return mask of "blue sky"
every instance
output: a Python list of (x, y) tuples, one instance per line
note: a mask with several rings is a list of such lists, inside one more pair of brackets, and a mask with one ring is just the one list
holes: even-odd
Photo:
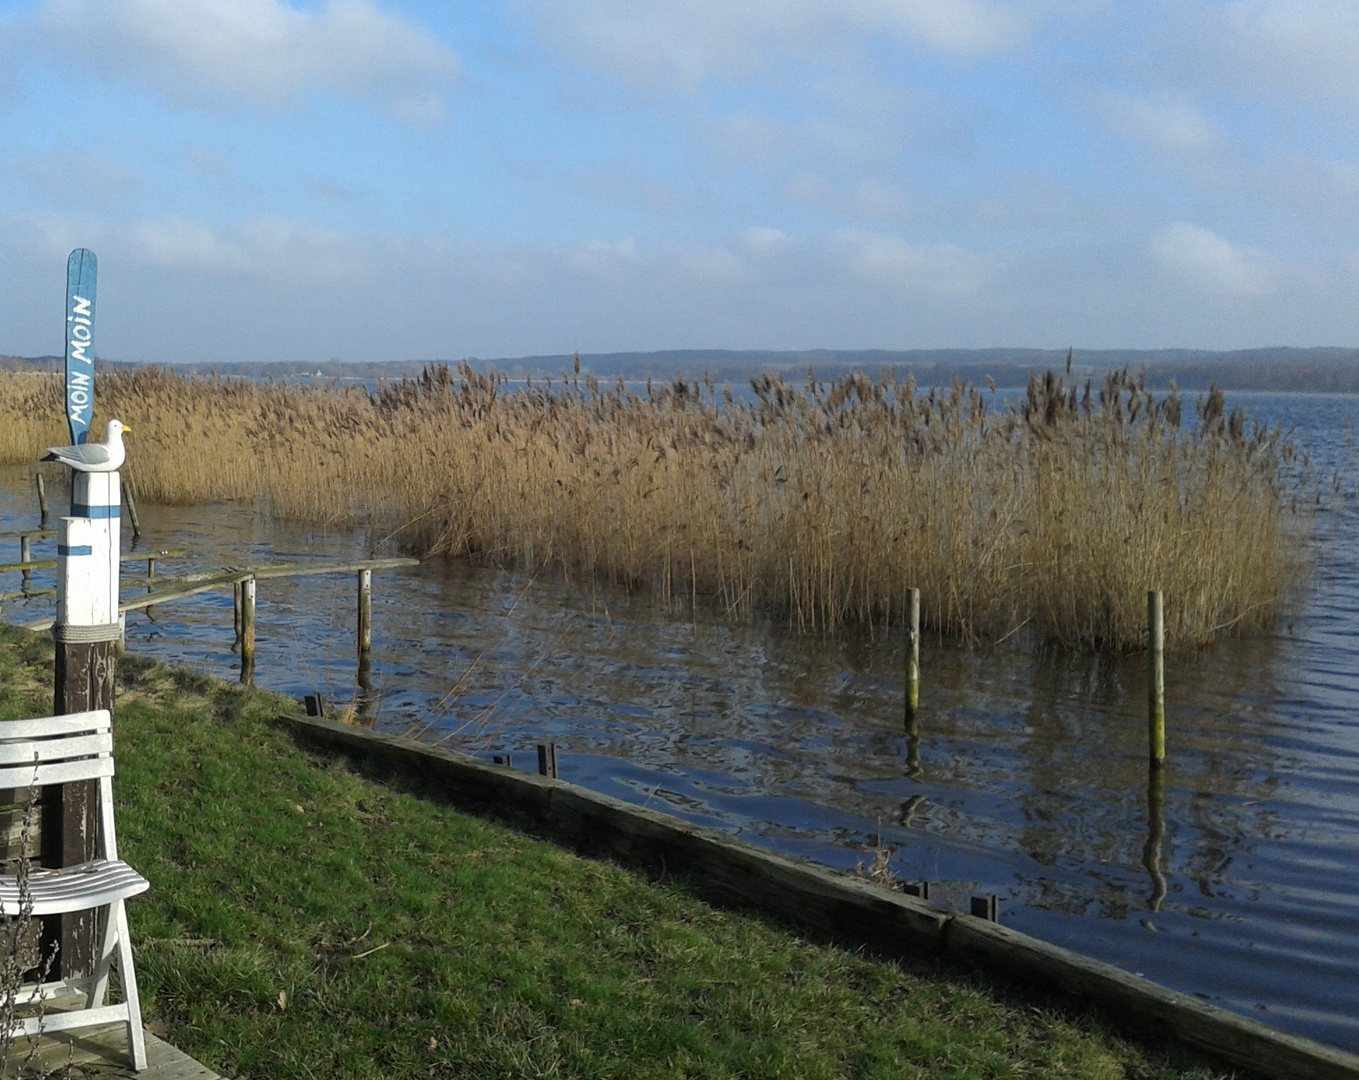
[(0, 0), (0, 354), (60, 352), (65, 255), (83, 245), (100, 256), (98, 353), (121, 361), (380, 360), (678, 348), (1203, 347), (1359, 345), (1359, 9), (1353, 0), (492, 0), (479, 3), (245, 0)]

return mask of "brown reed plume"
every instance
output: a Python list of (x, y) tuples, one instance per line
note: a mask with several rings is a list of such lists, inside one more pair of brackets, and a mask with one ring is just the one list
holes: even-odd
[[(164, 502), (247, 499), (278, 516), (369, 526), (411, 552), (465, 556), (658, 590), (669, 600), (711, 604), (734, 617), (768, 611), (805, 632), (899, 620), (912, 585), (922, 589), (926, 624), (971, 641), (1023, 637), (1081, 647), (1140, 649), (1146, 588), (1165, 590), (1168, 642), (1183, 645), (1269, 626), (1305, 572), (1299, 554), (1308, 523), (1285, 488), (1282, 467), (1290, 451), (1280, 432), (1251, 427), (1214, 392), (1199, 400), (1199, 422), (1181, 426), (1183, 404), (1175, 392), (1159, 398), (1124, 370), (1083, 388), (1054, 373), (1032, 380), (1022, 403), (1000, 410), (967, 384), (921, 392), (910, 382), (856, 375), (797, 387), (767, 374), (754, 382), (754, 402), (739, 402), (707, 380), (649, 384), (645, 395), (576, 375), (511, 389), (503, 376), (433, 364), (418, 378), (366, 388), (261, 383), (143, 369), (99, 376), (99, 409), (131, 423), (135, 434), (128, 467), (142, 498)], [(0, 459), (31, 462), (40, 446), (63, 440), (58, 381), (50, 376), (4, 375), (0, 394), (14, 422), (0, 436)]]

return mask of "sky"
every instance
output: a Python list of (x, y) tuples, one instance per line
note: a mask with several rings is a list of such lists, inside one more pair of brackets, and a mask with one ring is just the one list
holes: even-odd
[(37, 355), (63, 351), (65, 258), (82, 245), (100, 258), (96, 352), (121, 361), (398, 360), (696, 348), (767, 349), (996, 347), (1123, 348), (1359, 345), (1359, 0), (415, 0), (0, 0), (0, 354)]

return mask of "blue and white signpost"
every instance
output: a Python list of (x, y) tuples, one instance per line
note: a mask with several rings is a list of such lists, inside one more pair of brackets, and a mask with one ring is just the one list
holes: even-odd
[(73, 445), (85, 444), (93, 411), (94, 398), (93, 341), (97, 276), (97, 260), (94, 252), (80, 247), (69, 255), (67, 271), (67, 307), (65, 369), (65, 392), (66, 412)]
[[(72, 468), (71, 514), (60, 519), (58, 529), (58, 574), (54, 698), (55, 715), (114, 707), (115, 644), (122, 638), (119, 616), (120, 482), (119, 472), (88, 472)], [(65, 408), (73, 447), (86, 444), (94, 407), (94, 334), (97, 261), (93, 252), (80, 247), (71, 253), (67, 266)], [(46, 866), (71, 866), (100, 856), (98, 783), (68, 783), (43, 797), (43, 861)], [(44, 923), (44, 948), (57, 943), (56, 965), (60, 977), (69, 979), (94, 972), (96, 960), (96, 925), (91, 912), (59, 917), (60, 926)]]

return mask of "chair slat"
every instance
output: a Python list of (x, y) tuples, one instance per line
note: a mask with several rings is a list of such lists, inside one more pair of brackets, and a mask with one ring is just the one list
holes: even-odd
[(0, 741), (29, 738), (41, 738), (65, 735), (88, 731), (111, 729), (111, 718), (109, 710), (102, 709), (51, 717), (0, 721)]
[[(16, 876), (0, 876), (0, 915), (18, 911), (26, 901), (35, 917), (89, 910), (105, 909), (105, 927), (85, 1008), (16, 1020), (10, 1031), (62, 1030), (118, 1022), (126, 1023), (130, 1055), (135, 1072), (146, 1068), (146, 1056), (131, 944), (123, 901), (148, 889), (150, 884), (127, 864), (117, 860), (111, 781), (114, 770), (110, 713), (107, 709), (65, 716), (0, 722), (0, 789), (22, 789), (32, 784), (50, 786), (98, 779), (101, 842), (106, 856), (80, 866), (32, 871), (22, 889)], [(110, 971), (116, 966), (124, 997), (122, 1005), (106, 1006)]]
[(0, 766), (32, 764), (36, 761), (45, 762), (113, 753), (112, 732), (106, 732), (47, 739), (24, 739), (0, 743)]
[(0, 790), (11, 789), (25, 789), (32, 783), (42, 786), (97, 779), (101, 777), (114, 775), (113, 758), (105, 756), (72, 761), (35, 765), (20, 765), (0, 768)]

